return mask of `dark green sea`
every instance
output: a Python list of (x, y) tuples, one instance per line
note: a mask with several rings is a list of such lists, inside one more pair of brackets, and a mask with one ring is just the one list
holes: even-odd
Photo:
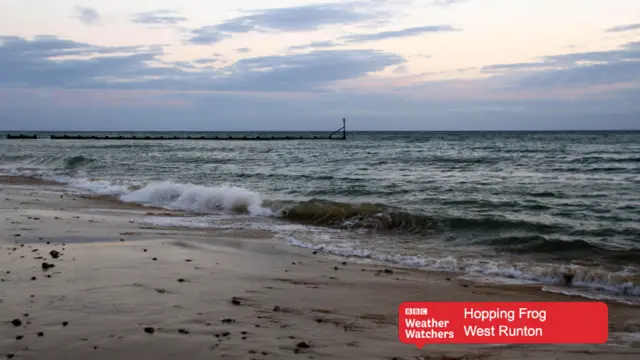
[[(228, 228), (247, 227), (273, 230), (282, 241), (364, 261), (381, 261), (430, 270), (452, 271), (477, 281), (543, 284), (545, 290), (578, 294), (593, 298), (610, 298), (640, 304), (640, 132), (351, 132), (346, 141), (233, 141), (19, 140), (0, 139), (0, 173), (40, 177), (64, 182), (74, 191), (111, 195), (125, 201), (208, 214), (184, 218), (149, 217), (148, 223), (171, 226)], [(327, 135), (310, 133), (233, 133), (234, 136)], [(164, 133), (150, 136), (226, 136), (230, 133)], [(82, 133), (86, 135), (145, 137), (149, 133)]]

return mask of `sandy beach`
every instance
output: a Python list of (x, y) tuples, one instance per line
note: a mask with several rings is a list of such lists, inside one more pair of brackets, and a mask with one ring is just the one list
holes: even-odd
[[(200, 230), (146, 226), (142, 220), (148, 216), (182, 216), (186, 214), (122, 203), (105, 198), (87, 198), (68, 194), (64, 186), (55, 183), (19, 178), (1, 177), (0, 185), (0, 356), (17, 359), (404, 359), (636, 359), (640, 357), (640, 307), (609, 302), (609, 343), (602, 345), (488, 346), (484, 345), (428, 346), (422, 349), (400, 343), (397, 336), (397, 307), (403, 301), (581, 301), (585, 299), (543, 292), (536, 286), (485, 285), (457, 279), (451, 274), (358, 263), (282, 243), (267, 231), (245, 230)], [(43, 270), (43, 263), (55, 265)]]

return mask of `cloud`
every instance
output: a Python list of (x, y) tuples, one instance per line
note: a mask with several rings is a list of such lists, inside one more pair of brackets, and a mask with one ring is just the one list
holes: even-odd
[(543, 62), (527, 62), (525, 63), (498, 64), (496, 64), (482, 67), (480, 70), (487, 73), (500, 72), (515, 70), (528, 70), (540, 68), (545, 68), (550, 66), (550, 64)]
[(230, 35), (222, 32), (215, 26), (205, 26), (200, 28), (192, 30), (190, 32), (188, 39), (186, 39), (186, 43), (194, 45), (212, 45), (222, 41), (230, 37)]
[(171, 10), (155, 10), (157, 11), (142, 12), (138, 13), (133, 16), (132, 22), (137, 24), (158, 25), (174, 25), (187, 20), (187, 17), (181, 16), (178, 12)]
[(234, 50), (238, 53), (246, 53), (250, 52), (250, 49), (245, 47), (241, 47), (243, 48), (238, 48)]
[(181, 72), (176, 68), (168, 68), (150, 67), (146, 62), (155, 61), (157, 57), (162, 54), (162, 49), (155, 47), (104, 47), (61, 39), (51, 36), (37, 36), (32, 41), (17, 37), (0, 37), (0, 84), (7, 86), (38, 87), (74, 87), (93, 86), (100, 81), (104, 83), (117, 80), (123, 81), (144, 76), (157, 76), (175, 74)]
[(416, 36), (427, 33), (448, 32), (459, 31), (448, 25), (439, 25), (437, 26), (429, 26), (415, 27), (394, 31), (388, 31), (369, 34), (351, 35), (341, 37), (340, 39), (352, 43), (357, 43), (380, 40), (395, 38)]
[(218, 59), (214, 58), (202, 58), (194, 60), (193, 59), (193, 63), (203, 65), (210, 64), (218, 62)]
[(76, 6), (75, 11), (76, 15), (72, 16), (82, 22), (87, 25), (91, 25), (99, 23), (101, 18), (100, 14), (93, 8), (90, 7)]
[(331, 41), (319, 41), (315, 42), (312, 42), (307, 44), (291, 46), (288, 49), (292, 51), (301, 50), (315, 49), (326, 48), (336, 47), (341, 45), (342, 44)]
[[(485, 72), (499, 72), (504, 75), (503, 80), (520, 89), (561, 89), (620, 84), (632, 82), (640, 82), (640, 49), (633, 42), (621, 46), (617, 49), (606, 51), (581, 52), (546, 56), (539, 58), (540, 62), (530, 63), (502, 64), (487, 66), (480, 69)], [(525, 69), (536, 70), (525, 72), (513, 73), (513, 71)]]
[[(42, 36), (29, 40), (17, 37), (0, 37), (0, 85), (6, 87), (43, 87), (77, 89), (144, 89), (182, 91), (192, 90), (227, 91), (261, 91), (265, 92), (288, 91), (317, 91), (337, 81), (365, 76), (370, 73), (383, 70), (387, 67), (404, 63), (405, 59), (395, 54), (372, 50), (349, 50), (319, 51), (303, 54), (246, 58), (216, 70), (209, 67), (205, 70), (183, 62), (168, 62), (161, 60), (163, 53), (162, 48), (152, 47), (103, 47), (46, 36)], [(202, 59), (194, 63), (205, 63)]]
[(620, 32), (636, 30), (640, 29), (640, 23), (636, 23), (638, 24), (631, 24), (619, 26), (614, 27), (606, 29), (606, 32)]
[(216, 25), (208, 25), (191, 31), (191, 36), (187, 39), (188, 43), (199, 45), (216, 43), (225, 39), (236, 33), (246, 33), (256, 31), (295, 32), (301, 32), (317, 30), (325, 26), (351, 24), (374, 20), (385, 15), (367, 9), (367, 3), (333, 3), (308, 5), (295, 7), (279, 8), (251, 11), (246, 15), (231, 19)]

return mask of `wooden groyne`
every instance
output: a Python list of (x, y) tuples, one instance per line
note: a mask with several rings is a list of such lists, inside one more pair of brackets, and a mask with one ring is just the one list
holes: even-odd
[[(346, 140), (346, 119), (343, 119), (343, 126), (339, 129), (328, 135), (322, 136), (295, 136), (291, 135), (287, 136), (185, 136), (180, 137), (178, 136), (99, 136), (93, 135), (89, 136), (83, 135), (51, 135), (47, 138), (57, 140), (216, 140), (255, 141), (278, 140)], [(38, 139), (38, 135), (27, 135), (21, 134), (17, 135), (7, 134), (6, 139)]]

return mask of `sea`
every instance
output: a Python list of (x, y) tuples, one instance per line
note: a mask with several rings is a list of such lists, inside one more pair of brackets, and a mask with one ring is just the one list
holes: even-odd
[[(246, 228), (271, 230), (280, 242), (362, 262), (379, 262), (424, 270), (446, 272), (462, 278), (485, 283), (539, 285), (542, 290), (640, 305), (640, 132), (349, 132), (346, 140), (232, 141), (168, 140), (10, 140), (0, 136), (0, 174), (26, 176), (62, 182), (73, 192), (106, 195), (121, 201), (190, 212), (190, 217), (148, 217), (145, 222), (159, 226), (229, 229)], [(81, 133), (90, 136), (237, 136), (310, 136), (327, 134), (305, 133)], [(28, 133), (48, 137), (51, 133)]]

